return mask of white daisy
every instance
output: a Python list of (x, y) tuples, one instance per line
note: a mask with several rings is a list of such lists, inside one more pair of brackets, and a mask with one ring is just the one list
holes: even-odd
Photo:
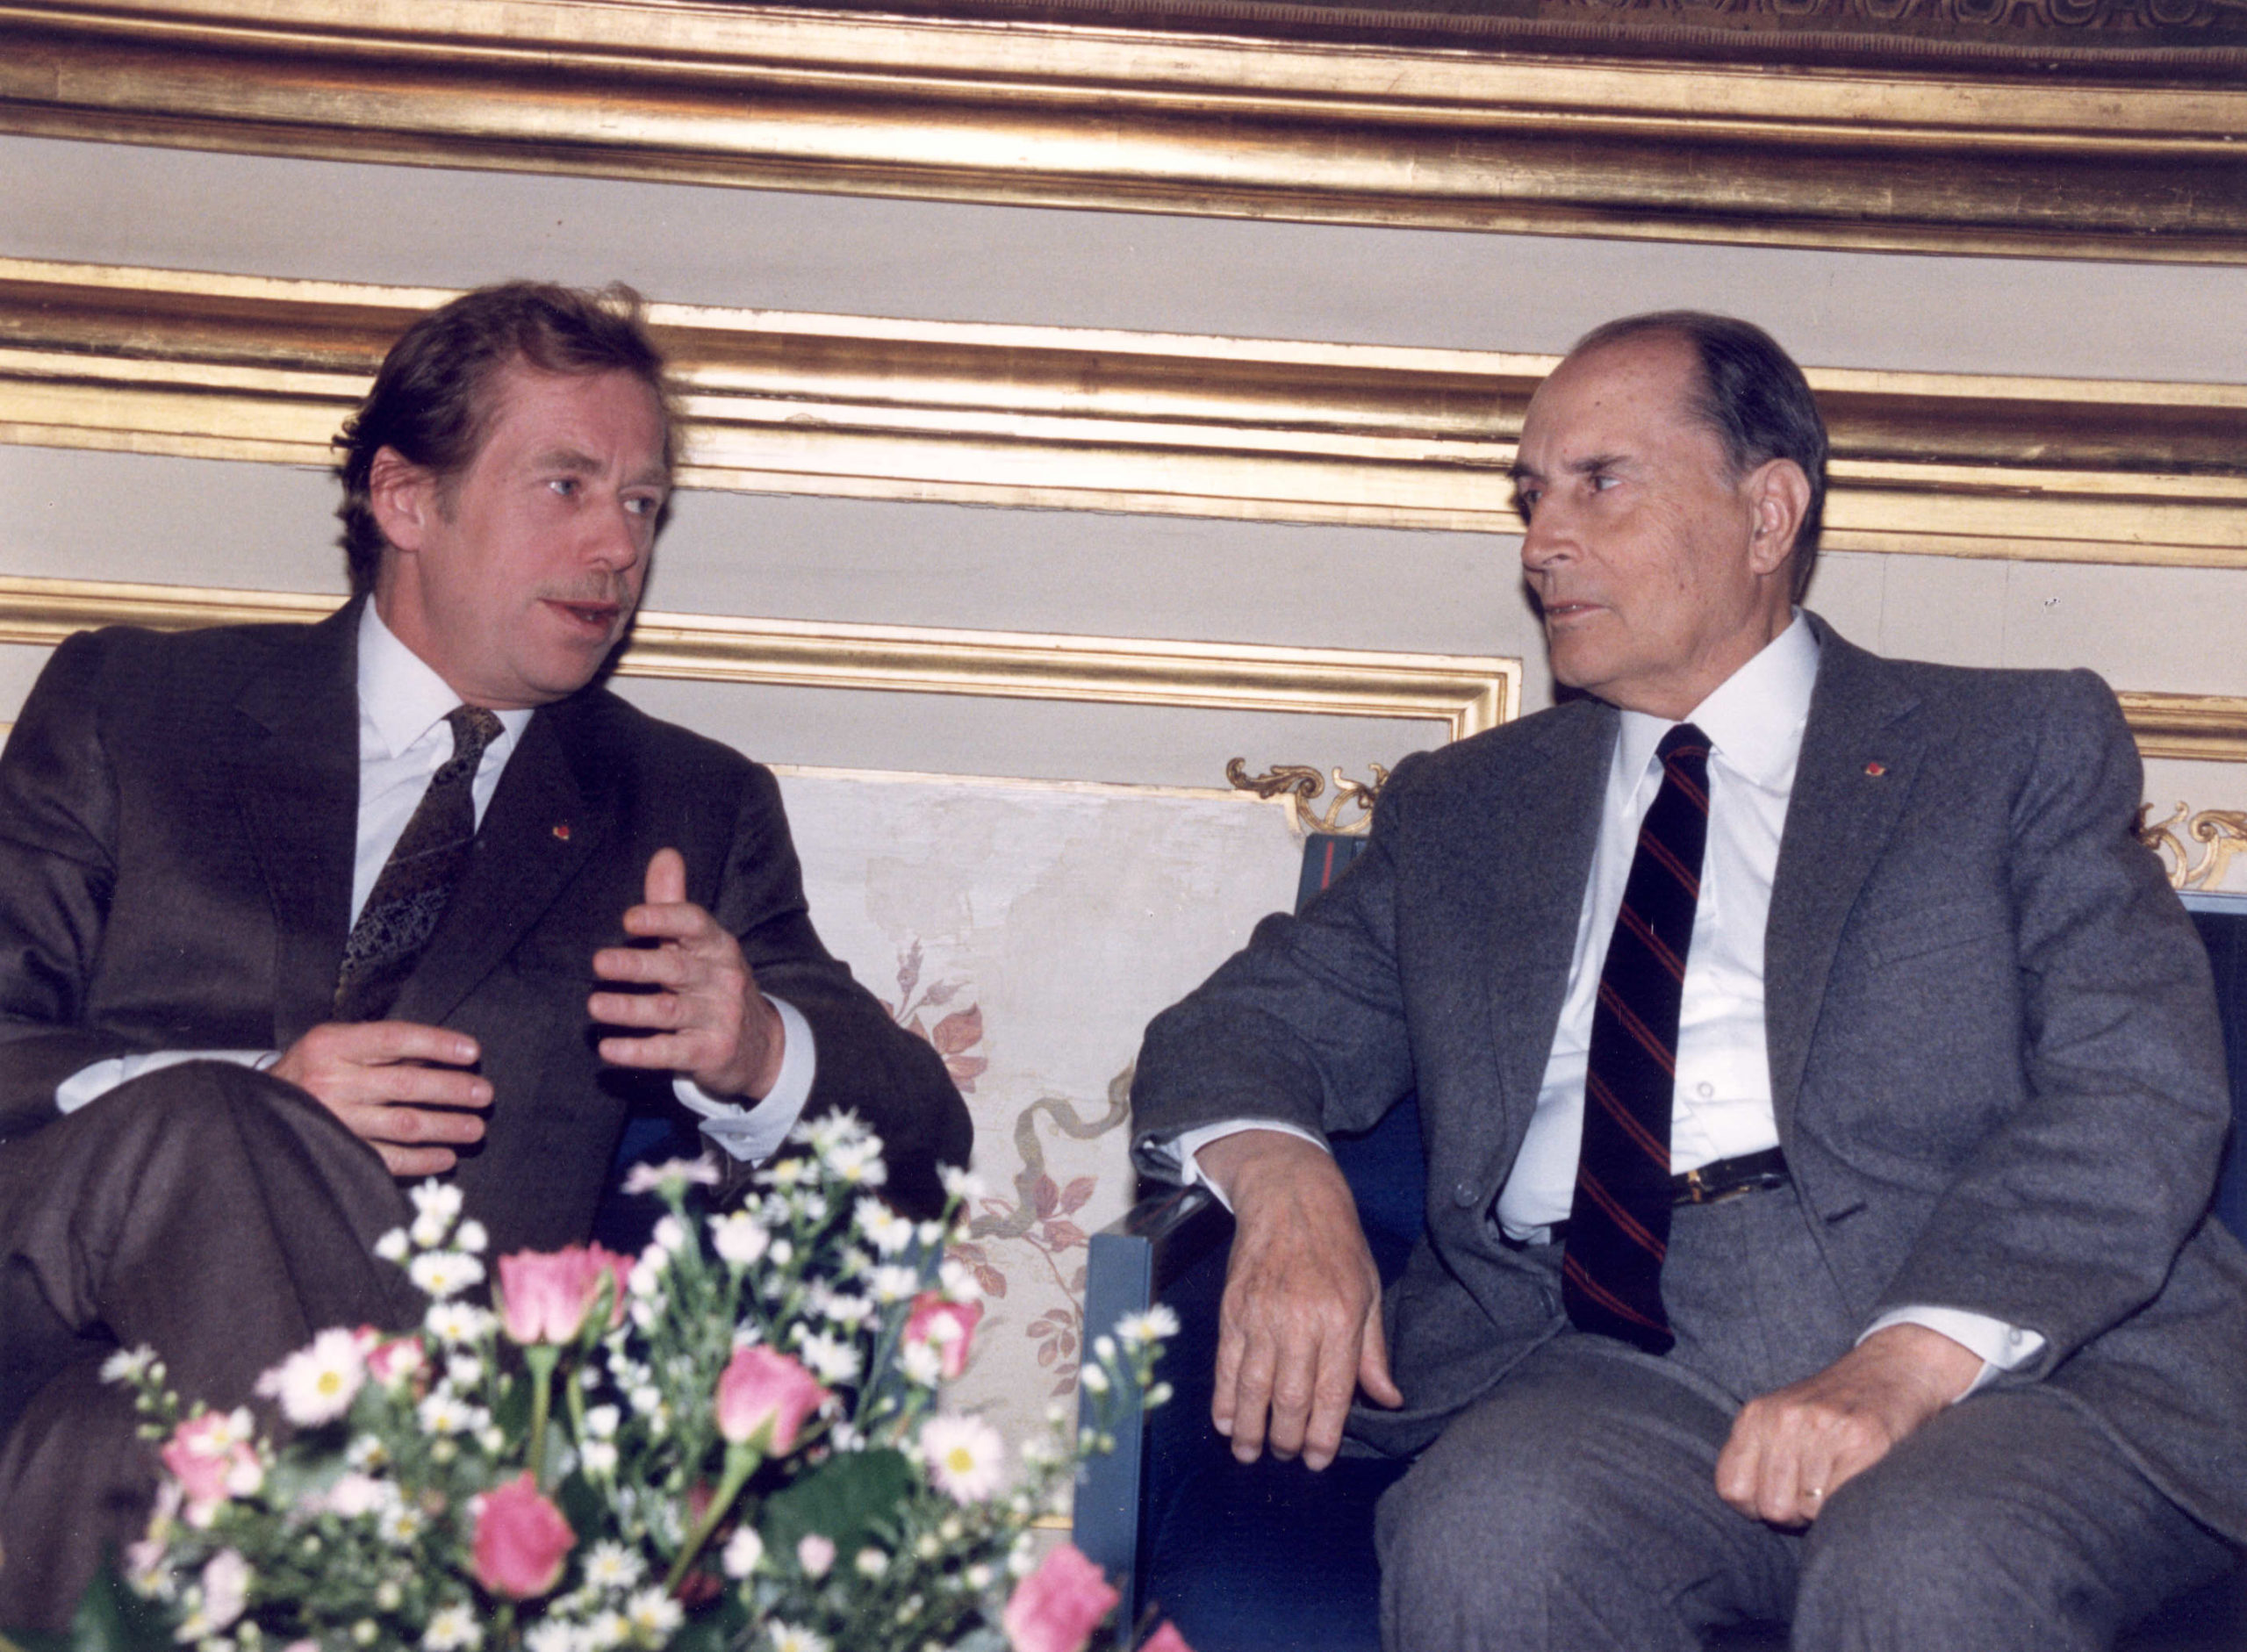
[(1004, 1446), (996, 1430), (978, 1419), (955, 1416), (931, 1417), (922, 1427), (919, 1446), (922, 1458), (936, 1486), (964, 1505), (981, 1502), (997, 1490), (1003, 1470)]
[(897, 1364), (909, 1381), (920, 1386), (933, 1389), (941, 1383), (943, 1373), (942, 1355), (933, 1342), (923, 1340), (907, 1344), (897, 1354)]
[(312, 1343), (261, 1375), (255, 1388), (259, 1396), (277, 1399), (287, 1420), (299, 1426), (315, 1426), (333, 1420), (346, 1412), (364, 1383), (367, 1368), (357, 1340), (348, 1329), (333, 1328), (319, 1332)]
[(392, 1228), (379, 1237), (373, 1247), (374, 1253), (380, 1259), (396, 1264), (404, 1262), (409, 1252), (408, 1236), (403, 1228)]
[(130, 1350), (120, 1349), (106, 1357), (100, 1368), (100, 1378), (105, 1383), (137, 1382), (147, 1372), (155, 1361), (154, 1350), (146, 1344)]
[(950, 1198), (969, 1202), (982, 1196), (986, 1189), (981, 1179), (962, 1167), (939, 1166), (939, 1174), (944, 1192)]
[(1148, 1343), (1159, 1341), (1179, 1333), (1180, 1324), (1174, 1311), (1167, 1304), (1157, 1304), (1143, 1313), (1129, 1316), (1118, 1322), (1115, 1329), (1116, 1339), (1125, 1347), (1135, 1349)]
[(612, 1440), (618, 1431), (621, 1419), (619, 1408), (613, 1404), (602, 1404), (587, 1408), (584, 1419), (585, 1432), (593, 1440)]
[(830, 1652), (829, 1641), (808, 1628), (796, 1627), (779, 1620), (772, 1620), (767, 1624), (767, 1634), (772, 1652)]
[(736, 1211), (711, 1218), (710, 1228), (713, 1243), (721, 1259), (736, 1268), (746, 1268), (762, 1259), (770, 1243), (771, 1235), (757, 1220), (744, 1212)]
[(483, 1633), (473, 1608), (463, 1603), (454, 1603), (440, 1608), (430, 1619), (420, 1641), (427, 1652), (469, 1652), (479, 1645)]
[(757, 1568), (765, 1555), (765, 1546), (759, 1533), (751, 1526), (744, 1525), (737, 1528), (727, 1543), (721, 1554), (721, 1564), (728, 1576), (737, 1579), (746, 1577)]
[(626, 1613), (634, 1640), (643, 1647), (661, 1647), (684, 1621), (684, 1612), (678, 1603), (664, 1589), (657, 1587), (640, 1590), (627, 1605)]
[(455, 1236), (455, 1243), (459, 1248), (472, 1253), (482, 1253), (488, 1247), (489, 1239), (488, 1232), (483, 1224), (471, 1218), (461, 1224)]
[(595, 1545), (585, 1562), (585, 1577), (587, 1585), (605, 1590), (625, 1591), (635, 1586), (645, 1574), (645, 1562), (638, 1554), (614, 1541), (606, 1541)]
[(489, 1311), (464, 1303), (441, 1302), (433, 1304), (425, 1318), (425, 1328), (442, 1342), (454, 1346), (478, 1341), (486, 1334), (492, 1323)]
[(800, 1345), (802, 1361), (822, 1383), (830, 1385), (852, 1382), (858, 1376), (862, 1361), (858, 1348), (822, 1331), (802, 1336)]
[(606, 1479), (614, 1476), (619, 1464), (620, 1455), (617, 1447), (611, 1441), (596, 1440), (588, 1441), (584, 1445), (580, 1456), (581, 1466), (586, 1474), (596, 1478)]
[(484, 1426), (487, 1418), (481, 1409), (471, 1405), (442, 1387), (426, 1397), (417, 1408), (417, 1417), (425, 1433), (443, 1436), (468, 1434)]
[(875, 1302), (885, 1306), (909, 1300), (919, 1292), (921, 1282), (917, 1270), (908, 1267), (891, 1264), (875, 1268), (869, 1282), (869, 1289)]
[(894, 1256), (913, 1243), (915, 1224), (878, 1200), (868, 1198), (858, 1201), (854, 1212), (858, 1229), (882, 1256)]
[(633, 1195), (682, 1191), (689, 1185), (715, 1186), (721, 1177), (718, 1167), (706, 1160), (677, 1159), (657, 1164), (636, 1164), (628, 1171), (621, 1188), (625, 1194)]
[(407, 1266), (408, 1275), (416, 1287), (433, 1298), (442, 1299), (451, 1297), (483, 1281), (486, 1270), (477, 1259), (465, 1252), (428, 1250), (417, 1254)]

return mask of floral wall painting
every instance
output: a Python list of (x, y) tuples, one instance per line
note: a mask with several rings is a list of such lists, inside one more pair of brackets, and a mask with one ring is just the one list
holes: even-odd
[(779, 775), (813, 913), (825, 943), (888, 1003), (893, 1016), (943, 1054), (976, 1120), (975, 1170), (983, 1184), (961, 1258), (983, 1287), (986, 1310), (975, 1360), (953, 1397), (1014, 1437), (1037, 1430), (1048, 1404), (1073, 1394), (1083, 1344), (1081, 1309), (1088, 1235), (1122, 1213), (1135, 1190), (1126, 1153), (1131, 1068), (1145, 1024), (1241, 945), (1259, 917), (1292, 904), (1302, 844), (1281, 809), (1240, 794), (1148, 787), (783, 768)]

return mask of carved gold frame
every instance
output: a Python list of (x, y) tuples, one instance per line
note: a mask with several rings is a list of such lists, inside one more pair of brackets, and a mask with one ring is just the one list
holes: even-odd
[(1626, 61), (1548, 50), (1415, 48), (1048, 24), (851, 16), (779, 6), (633, 0), (8, 0), (0, 5), (0, 130), (341, 160), (506, 169), (757, 187), (1470, 229), (1936, 252), (2215, 262), (2247, 258), (2247, 183), (2236, 146), (2247, 133), (2247, 89), (1950, 68), (1869, 69)]
[[(643, 613), (616, 667), (621, 675), (1421, 721), (1441, 724), (1447, 741), (1490, 729), (1519, 715), (1522, 662), (1511, 658), (1297, 648)], [(0, 643), (52, 646), (75, 630), (118, 622), (171, 629), (215, 624), (320, 619), (339, 605), (335, 596), (0, 576)]]
[[(1554, 358), (1506, 353), (1181, 336), (1064, 327), (951, 323), (659, 305), (650, 311), (685, 384), (692, 439), (684, 483), (700, 487), (1493, 532), (1515, 530), (1507, 473), (1526, 399)], [(1813, 369), (1834, 442), (1826, 543), (1835, 549), (2173, 565), (2247, 567), (2247, 387)], [(0, 259), (0, 441), (295, 463), (319, 463), (391, 338), (448, 293), (427, 290)]]

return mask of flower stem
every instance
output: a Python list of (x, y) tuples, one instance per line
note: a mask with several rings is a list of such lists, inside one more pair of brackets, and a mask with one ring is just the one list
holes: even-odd
[(530, 1463), (536, 1484), (542, 1491), (550, 1489), (548, 1473), (549, 1454), (546, 1437), (550, 1403), (551, 1381), (560, 1351), (551, 1345), (534, 1344), (524, 1347), (525, 1361), (534, 1382), (528, 1446)]
[(675, 1593), (690, 1567), (720, 1523), (746, 1481), (762, 1462), (764, 1454), (751, 1442), (729, 1443), (720, 1486), (674, 1563), (664, 1583), (665, 1593)]

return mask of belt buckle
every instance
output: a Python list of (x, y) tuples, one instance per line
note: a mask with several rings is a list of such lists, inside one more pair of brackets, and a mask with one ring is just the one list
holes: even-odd
[(1704, 1182), (1701, 1167), (1695, 1167), (1683, 1174), (1688, 1192), (1687, 1203), (1698, 1204), (1712, 1202), (1712, 1195)]

